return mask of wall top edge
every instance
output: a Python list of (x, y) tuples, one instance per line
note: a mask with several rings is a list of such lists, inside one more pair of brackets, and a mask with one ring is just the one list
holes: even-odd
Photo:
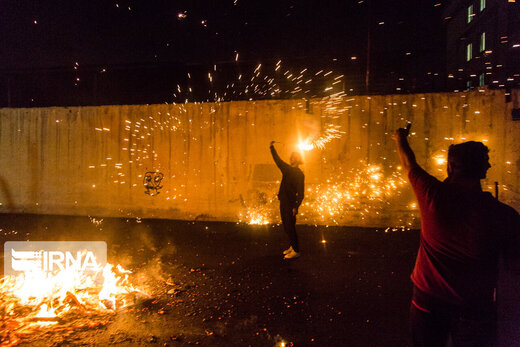
[[(37, 107), (25, 107), (21, 108), (13, 107), (12, 108), (6, 107), (0, 108), (0, 112), (10, 110), (29, 111), (54, 109), (55, 110), (84, 110), (100, 108), (115, 108), (128, 107), (132, 108), (151, 107), (160, 107), (188, 105), (235, 104), (248, 104), (252, 103), (267, 104), (276, 104), (281, 102), (285, 103), (296, 104), (308, 99), (280, 99), (258, 100), (246, 100), (234, 101), (212, 102), (169, 103), (159, 104), (125, 104), (85, 106), (59, 106)], [(506, 91), (503, 89), (496, 89), (480, 88), (475, 90), (456, 92), (431, 92), (427, 93), (393, 94), (351, 95), (340, 96), (346, 99), (355, 98), (368, 98), (391, 97), (401, 97), (405, 98), (417, 96), (424, 97), (430, 96), (433, 97), (440, 95), (454, 96), (457, 95), (486, 95), (490, 96), (497, 95), (505, 95)], [(331, 96), (320, 98), (312, 98), (308, 100), (312, 103), (318, 103), (331, 97)], [(511, 89), (511, 93), (520, 93), (520, 88)]]

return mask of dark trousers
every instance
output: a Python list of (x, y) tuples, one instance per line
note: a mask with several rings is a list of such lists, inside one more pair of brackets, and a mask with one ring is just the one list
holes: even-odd
[(290, 244), (295, 252), (299, 252), (299, 246), (298, 239), (296, 231), (296, 216), (294, 216), (292, 211), (293, 207), (287, 200), (281, 199), (280, 202), (280, 210), (283, 227), (285, 232), (289, 238)]
[(496, 341), (496, 312), (493, 308), (492, 304), (485, 308), (473, 309), (463, 309), (459, 307), (443, 303), (414, 288), (414, 293), (410, 307), (410, 323), (414, 347), (442, 347), (451, 345), (454, 347), (491, 347), (495, 345)]

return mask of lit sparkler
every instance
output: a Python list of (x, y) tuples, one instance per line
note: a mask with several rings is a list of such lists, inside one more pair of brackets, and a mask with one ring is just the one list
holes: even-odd
[(341, 131), (341, 125), (328, 124), (322, 135), (316, 138), (310, 142), (307, 140), (299, 143), (298, 148), (303, 151), (309, 151), (313, 149), (324, 149), (326, 144), (330, 142), (334, 139), (338, 139), (341, 138), (345, 131)]

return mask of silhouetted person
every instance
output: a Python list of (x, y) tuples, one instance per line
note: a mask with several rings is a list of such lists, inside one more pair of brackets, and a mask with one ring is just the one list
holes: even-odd
[(298, 239), (296, 231), (296, 216), (298, 213), (298, 209), (301, 204), (304, 197), (304, 175), (299, 167), (302, 163), (301, 155), (297, 152), (293, 152), (290, 157), (290, 165), (280, 159), (274, 147), (274, 140), (270, 145), (271, 153), (276, 164), (282, 173), (282, 178), (278, 194), (278, 198), (280, 202), (280, 210), (283, 227), (289, 238), (290, 243), (290, 247), (284, 251), (284, 258), (289, 259), (300, 257)]
[(427, 173), (418, 165), (407, 139), (408, 129), (398, 129), (393, 136), (396, 141), (399, 156), (417, 198), (421, 214), (420, 244), (414, 270), (411, 276), (414, 286), (410, 310), (410, 321), (414, 346), (445, 346), (450, 338), (454, 346), (493, 346), (496, 341), (497, 316), (495, 299), (497, 283), (499, 256), (512, 260), (517, 252), (520, 218), (514, 209), (496, 200), (490, 193), (482, 191), (480, 180), (486, 177), (487, 171), (490, 167), (487, 147), (481, 143), (472, 141), (450, 146), (448, 153), (448, 178), (442, 182)]

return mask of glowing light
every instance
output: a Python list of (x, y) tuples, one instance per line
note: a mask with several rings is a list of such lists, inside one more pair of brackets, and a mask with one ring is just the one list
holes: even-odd
[(6, 276), (0, 279), (0, 307), (6, 315), (7, 323), (11, 320), (16, 322), (11, 333), (13, 337), (30, 332), (31, 326), (41, 327), (58, 324), (78, 318), (93, 317), (104, 312), (109, 313), (134, 303), (136, 293), (141, 293), (144, 297), (146, 294), (132, 285), (128, 276), (131, 272), (119, 266), (114, 267), (109, 264), (96, 270), (94, 274), (88, 275), (81, 272), (75, 267), (69, 267), (50, 274), (43, 270), (33, 270), (24, 272), (17, 276)]
[(446, 164), (447, 160), (445, 156), (443, 155), (438, 155), (432, 158), (434, 159), (434, 160), (437, 165), (442, 165)]
[(240, 217), (240, 221), (252, 225), (265, 225), (270, 224), (270, 219), (269, 217), (271, 213), (271, 208), (265, 205), (260, 205), (256, 207), (251, 207), (247, 208), (245, 214)]
[(298, 145), (298, 149), (302, 151), (309, 151), (313, 149), (314, 149), (314, 145), (307, 142), (300, 142)]

